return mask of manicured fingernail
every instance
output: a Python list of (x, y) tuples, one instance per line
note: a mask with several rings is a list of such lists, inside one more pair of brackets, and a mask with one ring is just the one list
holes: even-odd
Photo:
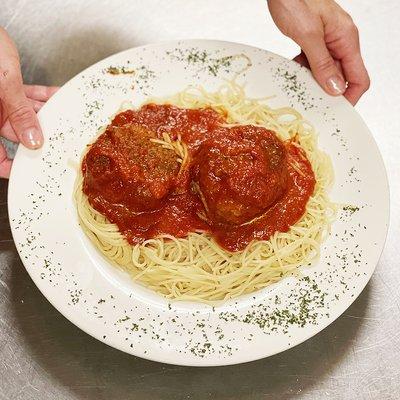
[(22, 140), (23, 144), (32, 149), (37, 149), (41, 147), (43, 143), (43, 139), (42, 136), (38, 130), (34, 128), (33, 128), (22, 133)]
[(333, 95), (340, 95), (344, 93), (346, 89), (346, 84), (342, 77), (338, 76), (340, 75), (336, 75), (331, 77), (326, 81), (328, 91)]

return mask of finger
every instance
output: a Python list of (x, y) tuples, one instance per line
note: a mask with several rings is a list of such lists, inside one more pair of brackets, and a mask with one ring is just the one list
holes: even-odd
[[(18, 143), (19, 141), (17, 136), (14, 131), (13, 127), (11, 125), (9, 120), (7, 119), (3, 125), (0, 129), (0, 136), (1, 136), (13, 142), (14, 142)], [(42, 106), (46, 103), (38, 101), (29, 99), (36, 113), (37, 112), (42, 108)]]
[(346, 89), (346, 83), (343, 76), (337, 66), (334, 60), (326, 46), (323, 35), (319, 34), (311, 34), (301, 38), (301, 43), (299, 43), (306, 56), (313, 74), (315, 78), (322, 88), (330, 95), (340, 95), (344, 93)]
[(36, 100), (38, 100), (44, 102), (48, 100), (59, 88), (60, 87), (56, 87), (52, 86), (51, 87), (38, 85), (24, 85), (24, 89), (25, 95), (29, 98)]
[(29, 100), (23, 96), (12, 100), (8, 99), (4, 101), (9, 121), (20, 142), (28, 148), (35, 149), (40, 148), (43, 143), (43, 138), (40, 126), (33, 106)]
[[(302, 51), (300, 51), (302, 52), (292, 59), (294, 61), (303, 66), (309, 69), (310, 69), (310, 66), (306, 56), (304, 52)], [(334, 59), (335, 64), (342, 76), (345, 76), (342, 67), (341, 62), (338, 60)]]
[[(335, 58), (341, 62), (343, 74), (348, 84), (344, 95), (354, 106), (361, 96), (370, 87), (370, 79), (367, 71), (365, 67), (361, 56), (359, 36), (358, 30), (351, 17), (345, 12), (341, 10), (335, 23), (327, 30), (327, 40), (329, 49)], [(330, 20), (328, 16), (321, 15), (326, 28), (330, 24)]]
[(340, 60), (338, 60), (334, 59), (335, 63), (336, 66), (340, 73), (344, 78), (346, 82), (347, 82)]
[(0, 136), (1, 136), (13, 142), (17, 143), (20, 141), (19, 140), (12, 127), (8, 119), (3, 125), (0, 130)]
[(7, 156), (6, 150), (5, 149), (1, 142), (0, 143), (0, 178), (8, 178), (10, 174), (12, 162)]
[(351, 104), (355, 105), (358, 101), (361, 96), (369, 89), (370, 85), (370, 80), (369, 76), (362, 59), (360, 52), (347, 56), (342, 59), (342, 66), (344, 74), (348, 82), (348, 86), (346, 91), (344, 95)]
[(33, 148), (41, 147), (43, 140), (41, 129), (34, 110), (27, 98), (24, 91), (18, 56), (13, 43), (4, 29), (0, 29), (0, 97), (7, 117), (11, 125), (19, 139), (26, 147)]

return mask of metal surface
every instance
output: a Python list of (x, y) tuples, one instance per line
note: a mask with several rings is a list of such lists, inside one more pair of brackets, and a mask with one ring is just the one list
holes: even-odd
[[(357, 107), (375, 136), (386, 163), (392, 192), (391, 226), (386, 246), (375, 274), (362, 294), (342, 317), (314, 338), (286, 352), (264, 360), (237, 366), (199, 369), (164, 365), (139, 359), (110, 348), (90, 337), (71, 324), (51, 306), (30, 280), (20, 261), (12, 240), (7, 218), (6, 181), (0, 181), (0, 400), (33, 399), (37, 400), (60, 399), (220, 399), (400, 399), (400, 247), (398, 239), (400, 235), (400, 126), (398, 117), (400, 113), (398, 69), (400, 54), (397, 50), (400, 37), (400, 4), (395, 0), (373, 1), (349, 0), (340, 2), (352, 15), (360, 29), (365, 60), (372, 77), (372, 86)], [(177, 38), (202, 37), (237, 41), (263, 47), (289, 57), (296, 54), (297, 48), (278, 32), (267, 13), (265, 2), (260, 0), (206, 0), (166, 1), (42, 0), (30, 1), (3, 0), (0, 9), (0, 25), (7, 27), (19, 47), (26, 82), (61, 84), (85, 67), (102, 58), (123, 49), (154, 41)]]

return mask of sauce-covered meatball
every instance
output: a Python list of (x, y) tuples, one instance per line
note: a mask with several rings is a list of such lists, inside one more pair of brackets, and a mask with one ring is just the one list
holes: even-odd
[(127, 124), (123, 126), (109, 126), (105, 131), (90, 148), (83, 161), (84, 184), (83, 188), (84, 192), (90, 192), (95, 202), (106, 203), (120, 206), (135, 212), (154, 210), (162, 206), (164, 198), (174, 186), (176, 177), (179, 171), (179, 166), (175, 152), (151, 141), (156, 137), (155, 133), (139, 125)]
[(212, 138), (203, 144), (199, 154), (197, 167), (195, 171), (195, 179), (209, 218), (213, 223), (242, 225), (260, 215), (280, 199), (285, 192), (287, 180), (287, 158), (285, 146), (274, 133), (264, 128), (246, 125), (227, 129), (221, 128)]

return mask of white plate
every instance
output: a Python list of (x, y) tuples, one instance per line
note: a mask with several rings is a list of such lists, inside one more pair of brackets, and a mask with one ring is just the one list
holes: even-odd
[[(19, 146), (12, 171), (9, 188), (9, 213), (14, 240), (25, 267), (40, 290), (63, 315), (87, 333), (115, 348), (141, 357), (168, 363), (199, 366), (233, 364), (266, 357), (292, 347), (313, 336), (337, 318), (358, 296), (372, 275), (384, 245), (388, 225), (389, 207), (388, 185), (383, 162), (372, 136), (359, 116), (345, 99), (328, 97), (314, 81), (308, 70), (267, 51), (235, 43), (201, 40), (189, 40), (150, 45), (132, 49), (112, 56), (92, 66), (67, 83), (42, 109), (39, 114), (46, 140), (42, 150), (31, 151)], [(304, 270), (304, 279), (288, 278), (252, 296), (243, 297), (215, 308), (192, 303), (169, 303), (161, 297), (134, 283), (122, 272), (111, 266), (101, 257), (79, 228), (72, 194), (76, 171), (71, 165), (76, 165), (85, 146), (126, 99), (138, 105), (149, 96), (163, 96), (180, 91), (190, 84), (200, 83), (208, 89), (215, 89), (224, 78), (230, 78), (247, 63), (244, 53), (253, 64), (240, 80), (246, 83), (248, 96), (277, 95), (271, 102), (272, 106), (295, 106), (320, 132), (320, 147), (331, 155), (336, 176), (331, 198), (336, 202), (357, 206), (359, 210), (341, 210), (329, 237), (323, 245), (321, 257), (316, 266)], [(110, 66), (134, 69), (136, 74), (112, 75), (104, 71)], [(227, 68), (221, 57), (241, 55), (233, 58)]]

